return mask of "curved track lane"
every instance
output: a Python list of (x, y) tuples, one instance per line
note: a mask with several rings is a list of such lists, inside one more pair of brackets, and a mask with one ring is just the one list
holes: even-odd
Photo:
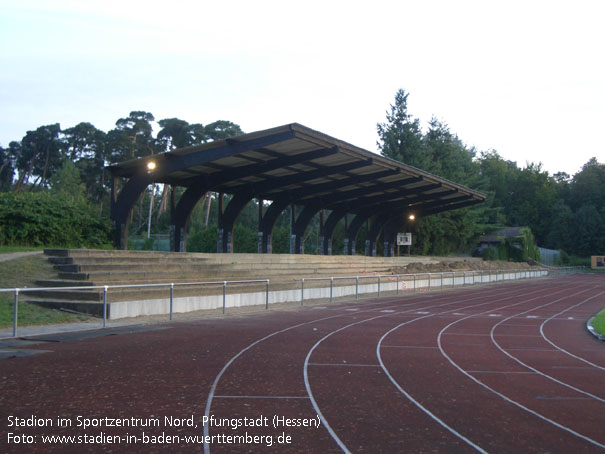
[[(363, 304), (335, 309), (336, 313), (277, 331), (251, 344), (228, 362), (215, 381), (205, 412), (233, 412), (234, 401), (263, 400), (267, 412), (281, 411), (307, 417), (317, 414), (322, 423), (323, 437), (305, 430), (297, 432), (297, 442), (312, 448), (317, 441), (321, 446), (331, 439), (331, 448), (321, 452), (528, 452), (532, 450), (557, 452), (605, 450), (600, 426), (604, 404), (601, 394), (593, 393), (592, 381), (570, 376), (564, 363), (555, 361), (545, 373), (540, 357), (551, 350), (576, 362), (571, 356), (549, 344), (543, 336), (544, 327), (570, 313), (577, 314), (603, 302), (604, 291), (588, 279), (567, 278), (561, 282), (546, 281), (494, 286), (412, 297), (401, 306), (392, 300), (367, 308)], [(282, 373), (273, 378), (263, 373), (260, 380), (252, 380), (257, 364), (277, 360)], [(229, 394), (229, 405), (221, 409), (213, 405), (213, 400), (222, 400)], [(232, 389), (230, 384), (246, 382), (243, 389)], [(602, 372), (594, 367), (596, 381), (603, 380)], [(287, 353), (279, 353), (280, 346), (287, 347)], [(296, 373), (302, 362), (302, 376)]]
[[(52, 340), (25, 348), (49, 352), (4, 360), (0, 365), (0, 420), (7, 422), (8, 415), (75, 418), (79, 415), (91, 417), (193, 417), (198, 427), (124, 428), (96, 428), (91, 432), (214, 436), (212, 443), (133, 443), (126, 446), (107, 444), (6, 445), (6, 423), (1, 435), (3, 452), (14, 453), (178, 453), (182, 452), (231, 453), (482, 453), (605, 453), (605, 343), (597, 341), (586, 332), (585, 320), (605, 306), (605, 281), (602, 276), (578, 275), (471, 286), (440, 292), (417, 293), (356, 302), (307, 307), (154, 326), (135, 333), (100, 331), (97, 338)], [(53, 428), (55, 435), (80, 434), (81, 428)], [(249, 437), (243, 442), (216, 441), (220, 435)], [(24, 428), (16, 433), (49, 434), (45, 428)], [(213, 424), (201, 425), (204, 417), (213, 418)]]

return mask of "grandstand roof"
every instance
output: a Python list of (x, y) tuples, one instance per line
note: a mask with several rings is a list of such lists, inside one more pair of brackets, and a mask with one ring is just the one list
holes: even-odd
[[(202, 180), (211, 191), (252, 196), (258, 199), (269, 200), (286, 197), (298, 205), (314, 204), (326, 209), (343, 209), (350, 213), (375, 212), (398, 210), (426, 215), (479, 203), (485, 200), (484, 194), (410, 166), (378, 155), (299, 124), (294, 123), (287, 125), (125, 162), (109, 167), (114, 176), (129, 178), (141, 172), (152, 172), (154, 182), (186, 187)], [(147, 166), (152, 160), (156, 166), (152, 171), (147, 170)]]

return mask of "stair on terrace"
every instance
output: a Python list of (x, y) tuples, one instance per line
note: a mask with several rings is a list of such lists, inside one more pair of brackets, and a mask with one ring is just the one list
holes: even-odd
[[(271, 290), (299, 288), (301, 278), (323, 278), (347, 276), (368, 276), (392, 274), (392, 269), (406, 258), (391, 258), (356, 256), (329, 256), (274, 254), (211, 254), (138, 251), (72, 250), (48, 249), (45, 254), (58, 272), (58, 279), (37, 281), (39, 287), (68, 287), (130, 285), (142, 285), (164, 283), (184, 283), (270, 279)], [(66, 290), (27, 292), (30, 301), (52, 307), (68, 309), (102, 316), (103, 289)], [(107, 296), (108, 302), (143, 300), (166, 297), (169, 287), (149, 287), (145, 288), (132, 288), (110, 289)], [(175, 288), (175, 296), (187, 296), (217, 293), (223, 291), (221, 286), (193, 285)], [(254, 285), (248, 284), (239, 291), (258, 291), (264, 284)]]

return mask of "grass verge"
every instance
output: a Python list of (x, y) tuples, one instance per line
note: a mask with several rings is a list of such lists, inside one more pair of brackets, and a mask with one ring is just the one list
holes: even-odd
[(42, 249), (44, 248), (38, 247), (14, 246), (0, 246), (0, 254), (5, 253), (24, 252), (44, 250)]
[(604, 335), (605, 335), (605, 309), (603, 309), (593, 320), (592, 324), (594, 328), (599, 334)]
[[(15, 288), (34, 287), (37, 279), (52, 279), (58, 277), (49, 262), (42, 256), (29, 256), (3, 262), (0, 262), (0, 288)], [(18, 313), (18, 326), (81, 322), (90, 318), (86, 316), (71, 314), (54, 309), (47, 308), (25, 302), (26, 294), (21, 293), (19, 298)], [(7, 328), (13, 326), (14, 292), (6, 293), (2, 292), (0, 296), (0, 328)]]

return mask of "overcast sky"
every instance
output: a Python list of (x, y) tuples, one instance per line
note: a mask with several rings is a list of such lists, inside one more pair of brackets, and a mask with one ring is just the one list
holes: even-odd
[(0, 145), (5, 146), (38, 126), (59, 122), (64, 129), (86, 120), (106, 132), (114, 127), (116, 120), (134, 110), (150, 111), (157, 119), (176, 117), (192, 123), (208, 123), (221, 119), (236, 122), (247, 132), (297, 122), (376, 153), (376, 124), (383, 121), (399, 87), (409, 92), (409, 112), (426, 124), (434, 114), (467, 144), (481, 150), (493, 149), (523, 167), (527, 161), (542, 163), (551, 174), (561, 170), (573, 175), (592, 156), (605, 163), (605, 146), (602, 138), (605, 125), (605, 2), (600, 0), (414, 1), (229, 1), (31, 0), (0, 0), (0, 100)]

